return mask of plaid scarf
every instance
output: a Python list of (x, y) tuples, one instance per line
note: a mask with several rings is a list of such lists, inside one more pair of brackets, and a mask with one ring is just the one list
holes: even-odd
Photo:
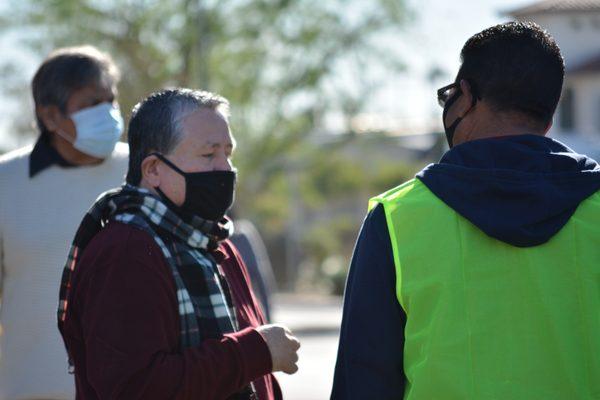
[[(161, 250), (173, 275), (177, 291), (180, 326), (180, 344), (182, 348), (198, 346), (205, 339), (221, 338), (223, 334), (238, 331), (238, 325), (228, 285), (220, 268), (208, 251), (218, 248), (218, 242), (228, 237), (234, 228), (229, 220), (225, 224), (204, 220), (195, 216), (185, 220), (171, 210), (157, 197), (147, 190), (129, 185), (108, 191), (101, 195), (84, 217), (74, 238), (62, 276), (58, 312), (58, 323), (60, 331), (68, 316), (68, 300), (73, 272), (78, 265), (81, 255), (94, 236), (112, 220), (135, 226), (151, 235)], [(250, 385), (230, 399), (257, 399), (254, 388)], [(69, 357), (69, 363), (72, 368), (72, 362)]]

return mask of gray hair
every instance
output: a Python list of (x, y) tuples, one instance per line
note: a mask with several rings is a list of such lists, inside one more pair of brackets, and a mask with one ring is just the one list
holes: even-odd
[[(38, 69), (32, 81), (32, 93), (34, 101), (36, 107), (41, 106), (56, 105), (62, 113), (66, 113), (67, 103), (73, 92), (89, 85), (97, 85), (101, 87), (112, 87), (116, 92), (116, 86), (120, 78), (119, 70), (110, 56), (94, 47), (89, 45), (70, 47), (58, 49), (50, 53)], [(48, 132), (36, 111), (36, 118), (38, 126), (43, 135)]]
[(183, 122), (187, 116), (201, 108), (211, 109), (221, 113), (227, 119), (229, 115), (229, 102), (223, 97), (210, 92), (183, 88), (174, 88), (155, 92), (134, 107), (128, 129), (128, 140), (130, 149), (129, 166), (126, 182), (133, 185), (139, 185), (142, 177), (141, 164), (146, 157), (153, 152), (158, 152), (162, 154), (168, 154), (177, 146), (183, 135)]

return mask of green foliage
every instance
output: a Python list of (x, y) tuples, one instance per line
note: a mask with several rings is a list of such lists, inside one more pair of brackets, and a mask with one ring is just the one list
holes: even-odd
[[(313, 158), (312, 162), (303, 169), (304, 177), (302, 193), (305, 197), (305, 233), (302, 238), (302, 245), (305, 251), (305, 257), (313, 269), (311, 276), (314, 282), (319, 284), (325, 289), (339, 295), (343, 293), (347, 268), (361, 221), (366, 212), (368, 199), (377, 194), (394, 187), (410, 179), (426, 164), (425, 160), (418, 163), (383, 157), (383, 148), (398, 148), (398, 145), (391, 145), (385, 137), (374, 137), (368, 138), (350, 137), (350, 139), (321, 150), (321, 156)], [(323, 157), (323, 152), (329, 156)], [(357, 151), (360, 157), (356, 156)]]
[[(303, 234), (295, 240), (304, 242), (312, 253), (305, 256), (321, 262), (330, 253), (348, 254), (359, 222), (345, 214), (336, 221), (299, 221), (296, 214), (311, 215), (330, 204), (330, 214), (338, 217), (336, 206), (341, 198), (368, 197), (377, 188), (404, 176), (404, 170), (387, 171), (381, 176), (366, 170), (362, 160), (337, 153), (336, 148), (324, 148), (306, 140), (322, 123), (322, 117), (332, 111), (345, 112), (348, 118), (364, 109), (367, 93), (385, 80), (386, 76), (370, 77), (368, 63), (375, 64), (391, 73), (401, 71), (401, 62), (377, 40), (378, 35), (398, 32), (408, 15), (402, 0), (294, 0), (8, 0), (11, 16), (0, 16), (4, 31), (11, 29), (28, 33), (22, 43), (37, 54), (46, 54), (55, 47), (91, 43), (112, 54), (122, 71), (119, 100), (125, 114), (141, 99), (153, 91), (169, 86), (201, 88), (219, 93), (230, 100), (232, 107), (232, 128), (240, 146), (234, 161), (240, 171), (240, 184), (237, 194), (238, 213), (256, 221), (268, 240), (289, 233), (291, 223), (303, 222)], [(18, 76), (18, 70), (5, 67), (13, 79)], [(26, 81), (21, 81), (21, 93), (28, 93)]]
[[(298, 114), (330, 100), (319, 98), (320, 88), (335, 71), (338, 63), (352, 53), (375, 55), (384, 53), (371, 43), (374, 33), (394, 28), (403, 21), (404, 9), (401, 2), (377, 1), (365, 6), (359, 1), (326, 1), (236, 0), (222, 1), (178, 0), (162, 1), (140, 0), (113, 1), (75, 0), (39, 0), (33, 1), (11, 0), (12, 27), (27, 27), (36, 33), (29, 44), (41, 52), (55, 47), (90, 42), (112, 53), (122, 68), (121, 101), (124, 110), (128, 110), (150, 91), (169, 85), (203, 88), (227, 96), (234, 106), (244, 132), (264, 132), (286, 113)], [(309, 102), (300, 108), (291, 104), (297, 96), (304, 96)]]

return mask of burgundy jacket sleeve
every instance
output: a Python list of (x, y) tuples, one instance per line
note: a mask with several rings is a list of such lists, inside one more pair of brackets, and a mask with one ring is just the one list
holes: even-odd
[[(175, 285), (169, 269), (160, 250), (151, 237), (144, 232), (123, 224), (111, 223), (89, 245), (82, 257), (80, 276), (75, 276), (72, 294), (73, 318), (78, 324), (77, 329), (70, 329), (72, 341), (80, 340), (83, 356), (72, 354), (75, 362), (79, 393), (84, 392), (82, 385), (95, 394), (82, 398), (117, 399), (224, 399), (257, 378), (269, 373), (272, 367), (269, 350), (261, 335), (251, 327), (217, 340), (204, 340), (200, 347), (179, 350), (179, 324)], [(77, 346), (69, 346), (74, 353)]]
[[(266, 323), (265, 319), (260, 306), (253, 292), (251, 281), (246, 267), (239, 253), (233, 244), (229, 241), (222, 242), (218, 252), (214, 254), (217, 261), (222, 266), (233, 296), (233, 300), (235, 304), (239, 324), (241, 328), (252, 327), (257, 327)], [(273, 374), (268, 374), (258, 379), (253, 382), (259, 399), (264, 400), (282, 400), (281, 390), (277, 381)]]

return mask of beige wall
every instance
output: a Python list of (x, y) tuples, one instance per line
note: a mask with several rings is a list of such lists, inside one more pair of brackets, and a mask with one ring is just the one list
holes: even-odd
[[(530, 20), (537, 23), (548, 31), (555, 39), (561, 50), (568, 70), (592, 58), (600, 55), (600, 12), (567, 12), (569, 13), (533, 15), (519, 20)], [(567, 75), (564, 86), (574, 89), (574, 129), (570, 132), (562, 132), (559, 124), (560, 116), (560, 105), (550, 134), (556, 134), (575, 133), (591, 139), (600, 139), (600, 73)]]
[(544, 28), (554, 37), (560, 48), (568, 68), (572, 68), (588, 58), (600, 54), (600, 12), (591, 12), (587, 13), (574, 12), (570, 13), (540, 15), (527, 17), (522, 20), (530, 20), (537, 23)]

